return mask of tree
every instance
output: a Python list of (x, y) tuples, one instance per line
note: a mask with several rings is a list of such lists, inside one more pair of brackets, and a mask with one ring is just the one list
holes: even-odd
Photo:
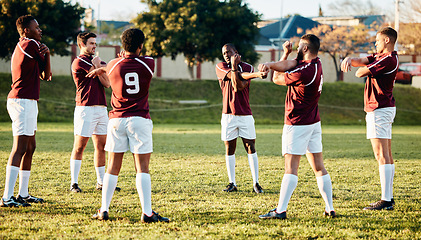
[(400, 12), (405, 13), (406, 14), (401, 14), (401, 20), (405, 23), (401, 23), (399, 27), (398, 39), (398, 43), (404, 48), (406, 53), (411, 54), (421, 54), (421, 2), (418, 0), (411, 0), (405, 1), (401, 8)]
[(46, 44), (49, 47), (52, 54), (66, 55), (70, 54), (67, 48), (72, 40), (76, 40), (76, 35), (80, 27), (80, 20), (85, 10), (77, 4), (73, 5), (70, 3), (66, 3), (61, 0), (1, 0), (0, 25), (0, 45), (2, 46), (0, 49), (0, 58), (10, 59), (12, 53), (19, 38), (15, 23), (17, 18), (22, 15), (30, 14), (36, 18), (40, 25), (40, 27), (43, 31), (43, 35), (42, 42)]
[(340, 61), (351, 54), (357, 51), (363, 51), (365, 52), (374, 46), (374, 39), (369, 34), (369, 30), (366, 26), (361, 24), (361, 25), (349, 27), (341, 26), (335, 26), (331, 27), (327, 25), (320, 25), (306, 32), (311, 33), (319, 37), (321, 41), (320, 44), (320, 51), (329, 54), (333, 60), (336, 72), (337, 81), (340, 81), (341, 79)]
[(258, 38), (259, 32), (256, 24), (261, 16), (249, 9), (247, 5), (240, 0), (227, 0), (223, 1), (215, 0), (143, 0), (141, 1), (147, 3), (150, 11), (140, 14), (133, 21), (134, 24), (145, 32), (146, 38), (145, 44), (146, 54), (156, 57), (166, 56), (170, 56), (174, 59), (179, 54), (183, 54), (188, 67), (190, 78), (193, 79), (193, 66), (204, 61), (213, 61), (218, 57), (222, 59), (221, 49), (224, 44), (230, 42), (236, 45), (237, 49), (242, 54), (242, 60), (252, 63), (255, 63), (258, 59), (258, 55), (254, 50), (254, 44)]
[(106, 34), (106, 37), (102, 39), (99, 45), (119, 45), (121, 41), (120, 38), (122, 32), (128, 28), (132, 26), (131, 25), (127, 25), (117, 28), (114, 24), (110, 23), (108, 23), (105, 21), (101, 21), (100, 27), (101, 29), (100, 33)]

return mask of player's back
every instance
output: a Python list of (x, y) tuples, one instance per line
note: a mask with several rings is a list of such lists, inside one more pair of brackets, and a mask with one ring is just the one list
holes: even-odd
[(149, 89), (150, 83), (153, 75), (154, 67), (154, 60), (150, 57), (142, 57), (135, 55), (127, 55), (123, 57), (111, 60), (107, 66), (107, 73), (110, 80), (112, 91), (111, 106), (112, 104), (113, 109), (110, 113), (110, 118), (125, 117), (138, 116), (146, 118), (150, 118), (148, 101)]

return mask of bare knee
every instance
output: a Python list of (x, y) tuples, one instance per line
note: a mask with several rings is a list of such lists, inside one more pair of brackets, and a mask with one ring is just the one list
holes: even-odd
[(255, 147), (255, 141), (253, 140), (243, 139), (243, 141), (244, 147), (246, 151), (248, 154), (252, 154), (256, 152)]

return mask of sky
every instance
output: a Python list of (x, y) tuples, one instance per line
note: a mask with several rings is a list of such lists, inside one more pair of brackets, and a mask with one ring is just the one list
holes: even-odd
[[(305, 17), (313, 17), (318, 16), (319, 6), (320, 5), (325, 15), (329, 4), (336, 0), (254, 0), (244, 0), (249, 6), (253, 10), (263, 14), (263, 19), (279, 18), (281, 15), (284, 16), (288, 15), (299, 14)], [(95, 11), (95, 17), (98, 18), (98, 8), (99, 10), (99, 18), (102, 20), (115, 20), (128, 21), (141, 12), (147, 11), (147, 6), (138, 0), (119, 0), (117, 4), (115, 0), (77, 0), (80, 3), (86, 8), (91, 6)], [(372, 3), (377, 6), (382, 6), (379, 10), (379, 14), (392, 13), (394, 12), (394, 6), (395, 0), (371, 0)], [(70, 0), (74, 3), (76, 0)]]

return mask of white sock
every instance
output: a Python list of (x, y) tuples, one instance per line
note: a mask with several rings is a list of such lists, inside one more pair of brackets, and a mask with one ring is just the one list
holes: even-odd
[(103, 184), (103, 182), (105, 171), (105, 166), (101, 166), (103, 167), (95, 167), (97, 178), (97, 183), (102, 184)]
[(392, 165), (390, 164), (385, 164), (383, 165), (379, 165), (379, 172), (380, 176), (381, 188), (382, 195), (381, 199), (387, 201), (391, 201), (391, 195), (392, 197), (391, 190), (392, 170)]
[(293, 174), (284, 174), (282, 181), (280, 192), (280, 196), (276, 212), (279, 213), (286, 211), (287, 209), (288, 204), (293, 192), (297, 185), (298, 181), (298, 176), (297, 176)]
[(30, 175), (30, 171), (26, 170), (20, 170), (19, 173), (19, 194), (21, 197), (25, 197), (29, 196), (28, 189)]
[(334, 211), (333, 205), (332, 194), (332, 186), (331, 179), (329, 174), (324, 175), (319, 177), (316, 177), (319, 190), (325, 202), (326, 206), (325, 208), (326, 212)]
[(393, 184), (395, 172), (395, 164), (391, 164), (392, 168), (391, 182), (390, 185), (390, 193), (392, 199), (393, 197)]
[(141, 204), (143, 213), (147, 215), (147, 216), (151, 216), (152, 214), (151, 201), (151, 179), (150, 174), (146, 173), (137, 173), (136, 176), (136, 185)]
[(81, 166), (81, 160), (76, 160), (72, 159), (70, 160), (71, 178), (71, 184), (76, 183), (78, 183), (78, 178)]
[(7, 164), (6, 169), (5, 190), (4, 191), (3, 199), (7, 200), (11, 198), (13, 196), (15, 184), (18, 176), (19, 171), (19, 167), (8, 165)]
[(109, 206), (111, 202), (113, 195), (114, 192), (117, 185), (118, 177), (118, 175), (114, 175), (106, 173), (105, 173), (104, 177), (102, 195), (102, 201), (101, 212), (107, 211), (108, 213), (109, 209)]
[(226, 160), (226, 164), (229, 180), (230, 183), (234, 183), (234, 185), (236, 185), (235, 176), (235, 154), (233, 155), (227, 155), (225, 156)]
[(248, 154), (248, 159), (252, 175), (253, 181), (254, 184), (258, 183), (258, 174), (259, 170), (258, 165), (258, 161), (257, 152), (256, 152), (252, 154)]

